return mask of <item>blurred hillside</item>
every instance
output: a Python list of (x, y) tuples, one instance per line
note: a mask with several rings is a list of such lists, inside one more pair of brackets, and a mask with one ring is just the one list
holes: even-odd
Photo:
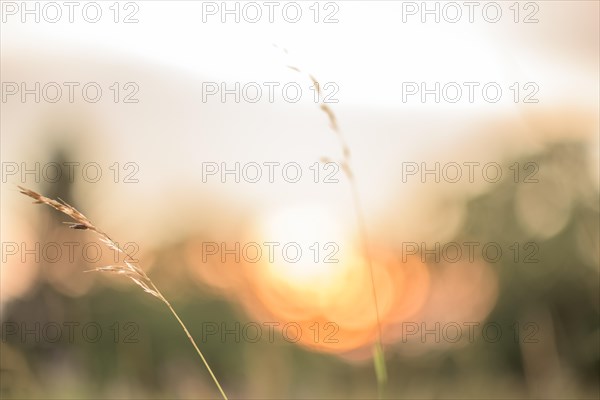
[[(531, 398), (549, 397), (595, 398), (598, 393), (598, 375), (600, 371), (598, 284), (598, 190), (585, 168), (585, 145), (579, 142), (560, 142), (548, 146), (534, 157), (543, 173), (538, 184), (531, 186), (516, 185), (510, 176), (483, 195), (465, 198), (466, 218), (453, 241), (474, 241), (510, 244), (514, 242), (537, 244), (532, 258), (511, 255), (487, 266), (497, 284), (496, 303), (480, 323), (502, 326), (503, 335), (496, 343), (484, 339), (476, 328), (474, 340), (451, 343), (443, 338), (438, 344), (434, 334), (405, 341), (398, 337), (387, 345), (390, 381), (385, 393), (391, 398), (435, 397), (440, 398), (474, 397)], [(47, 396), (68, 397), (97, 397), (194, 398), (212, 396), (213, 388), (181, 330), (159, 302), (117, 277), (100, 277), (82, 273), (88, 266), (81, 260), (73, 264), (40, 264), (34, 290), (9, 304), (4, 312), (2, 355), (2, 396), (8, 398)], [(375, 388), (370, 363), (350, 354), (329, 355), (287, 342), (278, 334), (272, 343), (264, 336), (254, 344), (231, 334), (221, 341), (220, 335), (206, 336), (206, 323), (224, 324), (232, 330), (236, 323), (260, 322), (272, 304), (264, 303), (247, 287), (250, 280), (265, 278), (251, 275), (234, 282), (203, 281), (197, 269), (214, 268), (222, 280), (245, 271), (238, 265), (193, 264), (187, 255), (191, 242), (212, 239), (195, 236), (145, 255), (141, 261), (181, 314), (232, 397), (290, 398), (325, 397), (370, 398)], [(51, 344), (42, 331), (40, 340), (6, 332), (7, 323), (30, 328), (46, 321), (61, 324), (71, 321), (98, 323), (105, 333), (97, 343), (88, 342), (77, 329), (72, 343), (65, 337)], [(387, 327), (385, 335), (395, 335), (410, 322), (420, 322), (439, 315), (456, 315), (456, 308), (468, 309), (483, 299), (478, 295), (463, 297), (459, 280), (447, 289), (456, 301), (440, 303), (432, 289), (421, 311), (401, 324)], [(56, 241), (66, 236), (73, 241), (94, 240), (85, 234), (59, 226), (56, 214), (46, 210), (42, 213), (53, 216), (39, 227), (41, 243)], [(465, 267), (460, 263), (436, 262), (428, 256), (427, 267), (432, 280), (446, 278)], [(549, 204), (536, 220), (527, 220), (520, 211), (525, 189), (534, 209)], [(69, 293), (66, 282), (87, 288), (79, 293)], [(555, 226), (554, 218), (563, 222), (550, 234), (539, 227)], [(47, 192), (69, 199), (69, 187), (63, 187), (58, 193)], [(401, 261), (401, 249), (388, 249)], [(115, 328), (121, 336), (115, 344)]]

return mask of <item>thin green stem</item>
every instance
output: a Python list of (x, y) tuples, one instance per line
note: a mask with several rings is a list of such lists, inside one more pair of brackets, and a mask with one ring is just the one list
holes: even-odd
[[(387, 371), (385, 363), (385, 357), (383, 347), (381, 322), (380, 319), (379, 306), (376, 289), (374, 274), (367, 230), (363, 211), (357, 187), (356, 182), (353, 176), (349, 176), (350, 183), (358, 227), (363, 249), (364, 255), (366, 259), (370, 275), (372, 294), (376, 316), (378, 332), (378, 338), (374, 354), (374, 363), (378, 385), (378, 393), (380, 398), (382, 397), (384, 388), (387, 380)], [(346, 158), (346, 162), (349, 168), (349, 160)]]
[(229, 400), (225, 393), (203, 354), (197, 345), (195, 341), (185, 325), (177, 313), (168, 301), (164, 297), (152, 282), (153, 290), (154, 288), (161, 298), (161, 299), (167, 306), (171, 312), (180, 324), (191, 343), (200, 357), (211, 376), (214, 382), (219, 389), (220, 393), (224, 400)]

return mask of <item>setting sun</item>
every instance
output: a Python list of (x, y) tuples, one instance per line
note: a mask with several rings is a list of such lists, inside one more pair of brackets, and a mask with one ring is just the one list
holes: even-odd
[(263, 242), (272, 244), (272, 257), (263, 258), (268, 273), (271, 278), (277, 280), (293, 289), (318, 293), (322, 293), (333, 290), (344, 274), (349, 273), (350, 263), (344, 262), (345, 256), (348, 252), (348, 241), (340, 228), (341, 224), (334, 220), (324, 207), (315, 205), (307, 205), (284, 208), (276, 211), (260, 221), (257, 230)]

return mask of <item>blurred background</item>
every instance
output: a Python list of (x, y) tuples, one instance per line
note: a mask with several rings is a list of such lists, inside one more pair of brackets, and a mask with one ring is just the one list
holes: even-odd
[[(183, 319), (230, 398), (598, 398), (600, 372), (599, 79), (599, 3), (587, 1), (495, 2), (502, 12), (494, 24), (483, 1), (468, 22), (468, 9), (461, 2), (297, 2), (302, 16), (291, 24), (280, 12), (289, 2), (280, 3), (270, 23), (264, 3), (169, 1), (97, 2), (87, 18), (99, 8), (98, 22), (90, 23), (81, 12), (89, 2), (81, 2), (69, 23), (67, 6), (55, 2), (64, 14), (56, 23), (54, 6), (46, 2), (1, 2), (1, 395), (4, 398), (215, 398), (219, 395), (214, 383), (168, 308), (123, 277), (83, 272), (123, 261), (88, 231), (69, 230), (61, 223), (68, 218), (45, 206), (35, 206), (18, 192), (17, 184), (71, 203), (135, 257)], [(404, 101), (408, 83), (495, 82), (503, 91), (499, 102), (485, 102), (479, 89), (473, 103), (463, 98), (455, 103), (418, 94)], [(206, 176), (207, 163), (293, 163), (300, 165), (304, 178), (294, 184), (282, 179), (279, 168), (272, 183), (264, 177), (256, 183), (219, 174)], [(212, 252), (211, 244), (235, 250), (236, 243), (299, 242), (306, 255), (296, 264), (277, 258), (258, 262)], [(274, 101), (207, 95), (207, 84), (294, 83), (304, 90), (299, 102), (286, 101), (277, 88)], [(378, 392), (372, 347), (382, 331), (388, 383)], [(320, 82), (344, 141), (330, 127), (331, 120), (315, 100), (310, 75)], [(328, 163), (346, 160), (340, 142), (350, 148), (351, 180), (341, 167), (327, 184)], [(351, 185), (356, 184), (373, 272), (372, 282)], [(41, 87), (55, 81), (63, 89), (63, 97), (54, 103), (41, 91), (36, 102), (36, 81)], [(86, 100), (81, 88), (90, 82), (103, 91), (97, 103)], [(264, 15), (256, 24), (249, 14), (256, 3)], [(336, 262), (323, 262), (330, 250), (323, 245), (333, 242)], [(74, 82), (74, 101), (69, 101), (64, 82)], [(315, 260), (309, 247), (317, 241), (321, 255)], [(463, 17), (455, 23), (453, 4), (459, 4)], [(239, 23), (223, 7), (239, 8)], [(455, 180), (452, 166), (462, 166), (462, 178)], [(423, 8), (439, 11), (439, 22)], [(378, 299), (379, 317), (374, 308), (373, 287)], [(470, 180), (467, 165), (477, 165)]]

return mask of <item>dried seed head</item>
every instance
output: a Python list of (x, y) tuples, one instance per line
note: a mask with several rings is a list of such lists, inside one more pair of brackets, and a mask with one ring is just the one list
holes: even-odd
[(34, 199), (36, 204), (46, 204), (72, 218), (76, 222), (64, 222), (72, 229), (94, 231), (99, 237), (100, 241), (110, 248), (122, 254), (125, 258), (124, 265), (118, 265), (102, 267), (86, 271), (106, 272), (125, 275), (144, 290), (146, 292), (166, 302), (166, 301), (143, 270), (135, 264), (133, 258), (121, 248), (105, 233), (94, 226), (91, 221), (76, 209), (62, 200), (58, 201), (48, 198), (32, 190), (19, 186), (21, 193)]

